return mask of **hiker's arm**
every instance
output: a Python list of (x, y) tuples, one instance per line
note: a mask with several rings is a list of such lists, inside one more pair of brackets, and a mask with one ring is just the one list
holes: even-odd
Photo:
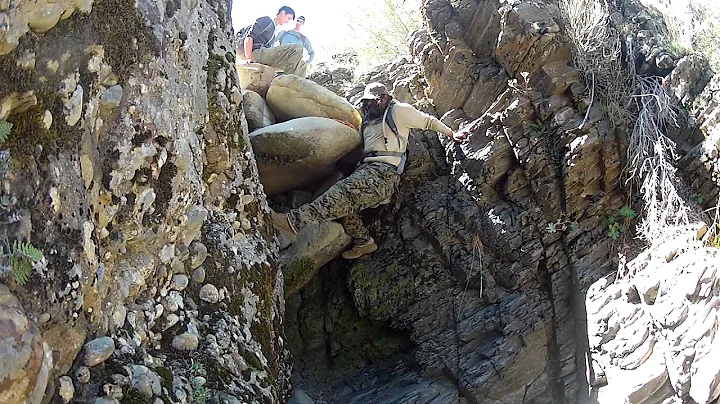
[(433, 130), (444, 135), (457, 142), (465, 139), (465, 134), (461, 132), (455, 132), (446, 125), (432, 115), (419, 111), (412, 106), (409, 105), (398, 110), (402, 114), (406, 114), (408, 125), (411, 128), (429, 130)]
[(312, 62), (314, 58), (314, 52), (310, 42), (309, 39), (305, 38), (306, 46), (309, 56), (309, 58), (306, 63), (308, 64), (312, 63)]
[(252, 51), (253, 46), (254, 42), (253, 38), (249, 36), (247, 36), (244, 40), (244, 47), (245, 57), (247, 61), (252, 62), (253, 62)]

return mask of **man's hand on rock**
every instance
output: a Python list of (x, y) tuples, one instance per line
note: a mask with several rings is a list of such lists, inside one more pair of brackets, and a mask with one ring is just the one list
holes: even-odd
[(450, 137), (453, 141), (457, 142), (461, 142), (465, 140), (468, 134), (464, 131), (460, 131), (456, 132), (455, 131), (451, 131)]

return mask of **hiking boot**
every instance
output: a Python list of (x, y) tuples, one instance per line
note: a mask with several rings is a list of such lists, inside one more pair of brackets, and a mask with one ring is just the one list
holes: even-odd
[(377, 250), (378, 248), (377, 244), (373, 241), (375, 240), (371, 238), (369, 241), (361, 245), (355, 244), (351, 249), (346, 251), (342, 253), (342, 257), (347, 260), (351, 260), (356, 259), (362, 256), (373, 252)]
[(282, 213), (278, 213), (271, 209), (271, 214), (274, 227), (280, 231), (284, 235), (294, 242), (297, 236), (297, 232), (290, 222), (287, 214)]

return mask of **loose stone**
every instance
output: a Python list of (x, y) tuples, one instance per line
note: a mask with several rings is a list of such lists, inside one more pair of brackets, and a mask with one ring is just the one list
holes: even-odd
[(113, 339), (109, 337), (100, 337), (84, 345), (84, 353), (83, 362), (85, 366), (91, 367), (101, 363), (108, 359), (113, 354), (115, 347)]
[(182, 334), (175, 336), (172, 342), (173, 348), (183, 351), (193, 351), (197, 349), (199, 344), (198, 337), (187, 332)]

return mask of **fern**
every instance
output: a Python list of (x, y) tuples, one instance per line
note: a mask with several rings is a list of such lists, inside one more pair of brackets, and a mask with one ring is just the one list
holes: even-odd
[(44, 256), (41, 250), (35, 247), (29, 242), (25, 243), (15, 240), (13, 247), (13, 251), (15, 255), (19, 255), (35, 263), (43, 260)]
[(0, 145), (4, 144), (7, 140), (11, 132), (11, 131), (13, 124), (3, 120), (4, 121), (0, 121)]
[(44, 256), (43, 252), (28, 242), (24, 243), (16, 240), (9, 246), (6, 238), (3, 243), (8, 248), (2, 248), (2, 255), (8, 259), (10, 264), (10, 274), (17, 285), (23, 286), (27, 284), (31, 276), (34, 264), (43, 260)]
[(29, 262), (17, 255), (12, 255), (11, 260), (12, 271), (12, 275), (14, 280), (18, 285), (23, 286), (27, 284), (29, 280), (32, 268)]

